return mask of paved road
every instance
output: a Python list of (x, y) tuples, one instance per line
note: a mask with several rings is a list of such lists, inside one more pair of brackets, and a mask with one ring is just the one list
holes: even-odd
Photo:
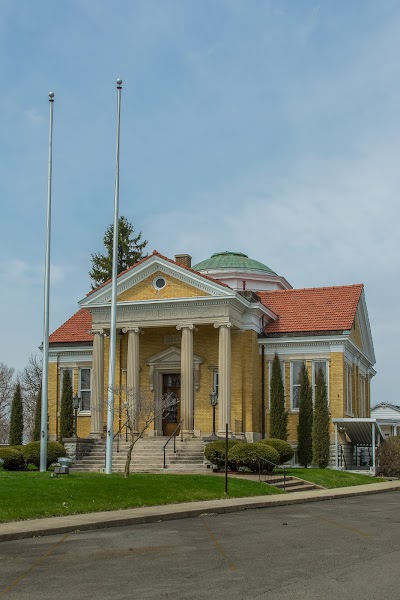
[(15, 600), (59, 600), (146, 599), (174, 598), (180, 600), (215, 599), (246, 600), (348, 600), (379, 599), (398, 600), (400, 596), (400, 495), (397, 491), (389, 493), (292, 506), (271, 508), (130, 527), (77, 533), (0, 543), (0, 599)]

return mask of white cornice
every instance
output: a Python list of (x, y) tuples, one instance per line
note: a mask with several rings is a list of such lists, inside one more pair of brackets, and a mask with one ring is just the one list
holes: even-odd
[(64, 363), (79, 362), (91, 362), (93, 350), (92, 346), (51, 346), (49, 349), (49, 363), (56, 363), (60, 362)]

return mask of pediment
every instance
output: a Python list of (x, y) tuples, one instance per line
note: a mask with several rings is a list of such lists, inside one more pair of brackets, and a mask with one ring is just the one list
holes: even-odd
[[(235, 296), (235, 292), (230, 288), (173, 262), (157, 254), (153, 254), (118, 277), (117, 284), (117, 303), (127, 303), (145, 301), (165, 300), (201, 297), (230, 297)], [(79, 303), (81, 307), (88, 308), (110, 303), (112, 294), (111, 281), (91, 293)], [(163, 279), (166, 284), (161, 287), (156, 285), (158, 279)]]
[[(181, 357), (181, 350), (176, 347), (171, 347), (158, 353), (147, 360), (146, 365), (161, 368), (173, 365), (179, 366), (180, 371)], [(194, 355), (193, 360), (194, 365), (199, 365), (204, 361), (201, 357)]]
[(366, 304), (364, 292), (362, 292), (357, 308), (352, 331), (350, 336), (353, 341), (370, 361), (372, 365), (376, 362), (371, 331)]

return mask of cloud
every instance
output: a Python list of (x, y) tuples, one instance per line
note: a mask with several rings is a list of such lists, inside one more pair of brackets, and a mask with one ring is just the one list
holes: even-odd
[(24, 115), (25, 117), (32, 126), (36, 126), (41, 125), (44, 121), (44, 119), (43, 114), (39, 113), (39, 112), (36, 108), (32, 107), (24, 111)]

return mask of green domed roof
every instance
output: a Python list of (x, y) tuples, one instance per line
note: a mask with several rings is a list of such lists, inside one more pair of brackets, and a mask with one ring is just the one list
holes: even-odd
[(224, 252), (216, 253), (211, 256), (211, 258), (205, 260), (193, 266), (193, 269), (198, 271), (221, 270), (227, 269), (228, 270), (255, 271), (262, 271), (269, 274), (275, 275), (277, 274), (264, 264), (250, 258), (245, 254), (238, 252), (232, 252), (226, 251)]

